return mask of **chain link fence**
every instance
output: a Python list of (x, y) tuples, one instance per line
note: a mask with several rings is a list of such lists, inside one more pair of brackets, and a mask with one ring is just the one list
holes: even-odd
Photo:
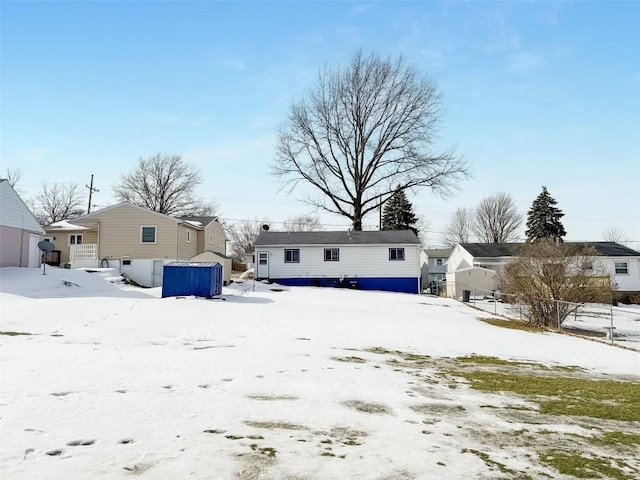
[[(558, 317), (555, 329), (559, 331), (615, 344), (636, 350), (640, 350), (640, 305), (626, 305), (588, 304), (569, 302), (551, 299), (543, 299), (554, 304), (561, 304), (568, 308), (561, 309), (557, 307)], [(476, 308), (494, 315), (527, 322), (526, 314), (527, 308), (517, 301), (516, 297), (494, 290), (488, 290), (472, 285), (457, 282), (443, 281), (438, 286), (437, 292), (441, 295), (446, 296), (448, 292), (462, 292), (462, 295), (455, 298), (471, 305)], [(559, 314), (561, 310), (568, 310), (570, 314), (563, 319)]]

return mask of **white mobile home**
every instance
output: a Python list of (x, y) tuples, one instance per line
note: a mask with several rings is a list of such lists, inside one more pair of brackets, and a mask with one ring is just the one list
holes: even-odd
[(256, 261), (255, 272), (257, 279), (267, 279), (286, 285), (313, 286), (341, 286), (366, 290), (379, 290), (412, 293), (420, 293), (420, 245), (417, 236), (410, 229), (400, 231), (333, 231), (311, 232), (280, 232), (262, 231), (254, 243)]

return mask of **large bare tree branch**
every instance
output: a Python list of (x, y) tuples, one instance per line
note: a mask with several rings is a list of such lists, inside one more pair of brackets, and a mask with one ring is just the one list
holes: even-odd
[(215, 202), (208, 202), (196, 197), (194, 193), (195, 188), (201, 183), (200, 170), (192, 165), (185, 163), (180, 155), (168, 155), (159, 153), (145, 159), (140, 158), (137, 166), (133, 171), (122, 175), (120, 181), (112, 187), (115, 195), (120, 201), (125, 201), (163, 214), (176, 216), (195, 215), (214, 215), (216, 210)]
[(402, 58), (382, 58), (357, 52), (346, 68), (334, 69), (326, 67), (320, 70), (316, 85), (306, 100), (292, 103), (287, 121), (280, 130), (272, 172), (289, 192), (302, 185), (310, 185), (318, 196), (306, 195), (303, 201), (329, 212), (348, 217), (357, 231), (361, 229), (364, 215), (379, 208), (399, 187), (403, 190), (426, 187), (443, 196), (450, 194), (456, 187), (457, 182), (468, 175), (468, 164), (452, 150), (436, 151), (436, 135), (441, 113), (441, 95), (435, 83), (419, 73)]

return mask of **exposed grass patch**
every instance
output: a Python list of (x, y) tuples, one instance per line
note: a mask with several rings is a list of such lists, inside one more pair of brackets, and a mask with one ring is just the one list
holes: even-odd
[(340, 362), (357, 363), (366, 363), (366, 360), (362, 358), (354, 356), (351, 356), (347, 357), (331, 357), (331, 361), (332, 360)]
[(409, 408), (418, 413), (425, 414), (458, 414), (465, 411), (465, 407), (461, 405), (455, 405), (440, 403), (433, 403), (429, 404), (414, 405)]
[(531, 480), (530, 476), (521, 472), (519, 472), (507, 467), (503, 464), (497, 461), (491, 459), (489, 455), (485, 452), (480, 451), (473, 449), (468, 449), (464, 448), (466, 449), (462, 449), (462, 453), (471, 453), (475, 455), (481, 459), (490, 469), (500, 471), (501, 473), (510, 475), (510, 479), (525, 480)]
[(344, 405), (357, 411), (365, 413), (380, 414), (390, 414), (391, 410), (388, 406), (378, 403), (371, 403), (354, 400), (352, 401), (343, 402), (343, 406)]
[(276, 449), (269, 447), (260, 447), (256, 444), (251, 444), (250, 447), (254, 452), (271, 458), (275, 458), (277, 453)]
[(620, 431), (609, 431), (600, 436), (590, 438), (589, 442), (596, 445), (607, 446), (618, 446), (622, 445), (627, 446), (640, 445), (640, 434), (630, 434)]
[(499, 327), (520, 330), (532, 332), (549, 332), (550, 330), (529, 324), (521, 321), (496, 318), (478, 318), (483, 322)]
[(607, 458), (602, 458), (597, 456), (581, 454), (575, 451), (569, 451), (549, 450), (539, 454), (539, 460), (543, 463), (556, 469), (559, 473), (577, 478), (612, 478), (620, 480), (624, 480), (634, 478), (638, 471), (629, 467), (624, 461)]
[(533, 400), (540, 404), (540, 413), (554, 415), (577, 415), (603, 419), (626, 421), (640, 421), (640, 384), (636, 383), (605, 380), (595, 380), (580, 378), (513, 374), (509, 374), (492, 371), (456, 371), (454, 374), (468, 380), (472, 388), (483, 391), (494, 392), (510, 392), (522, 395), (534, 396)]
[(0, 335), (15, 336), (29, 336), (33, 334), (25, 332), (7, 331), (0, 331)]
[(306, 426), (294, 424), (286, 422), (264, 421), (265, 422), (255, 421), (245, 421), (244, 423), (249, 426), (256, 428), (271, 429), (299, 430), (309, 430)]
[(268, 401), (289, 401), (298, 400), (298, 397), (285, 395), (248, 395), (247, 398), (255, 400)]

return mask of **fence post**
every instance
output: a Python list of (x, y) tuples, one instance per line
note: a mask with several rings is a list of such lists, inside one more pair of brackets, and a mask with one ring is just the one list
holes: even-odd
[(613, 305), (611, 305), (610, 308), (610, 338), (612, 346), (614, 344), (614, 340), (613, 338), (614, 334), (613, 329), (614, 329), (613, 318)]
[(558, 331), (561, 331), (560, 312), (559, 309), (559, 305), (558, 301), (555, 301), (556, 306), (557, 318), (557, 325)]
[(497, 297), (494, 289), (493, 293), (494, 301), (494, 315), (497, 315)]

